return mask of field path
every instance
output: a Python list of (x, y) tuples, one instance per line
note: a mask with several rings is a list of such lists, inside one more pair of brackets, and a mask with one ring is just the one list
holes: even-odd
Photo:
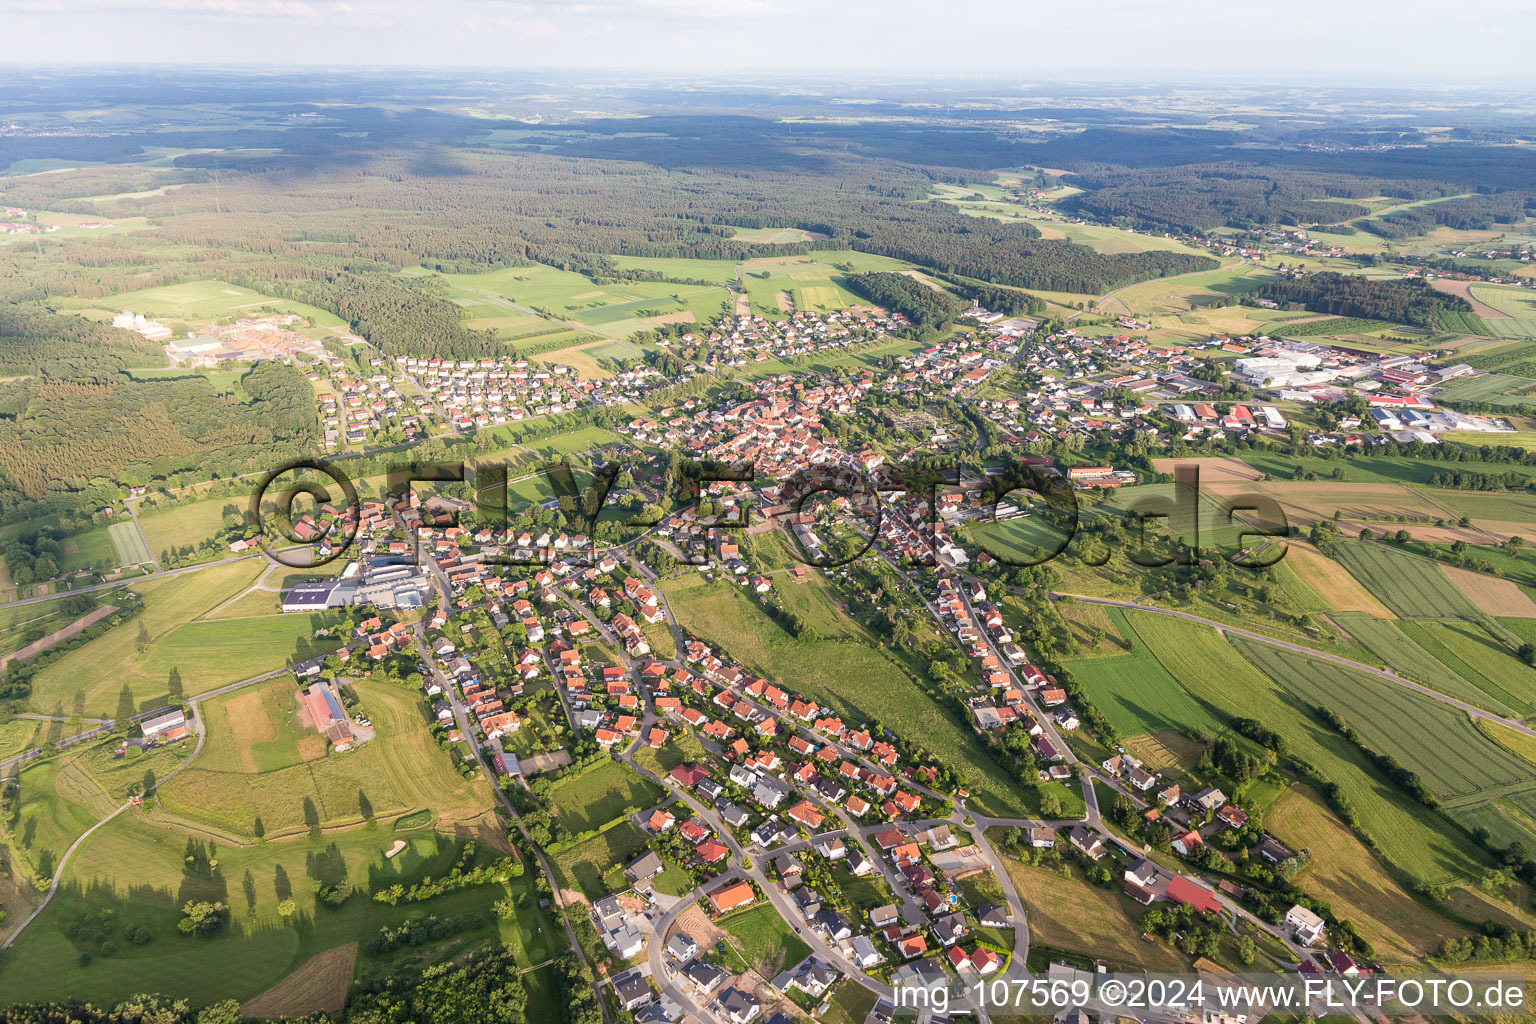
[(62, 641), (71, 638), (90, 626), (117, 611), (117, 606), (103, 605), (78, 619), (6, 656), (0, 658), (0, 670), (4, 670), (12, 661), (26, 661)]
[(1184, 612), (1126, 601), (1053, 592), (1050, 596), (1053, 601), (1067, 596), (1081, 603), (1110, 606), (1170, 616), (1212, 627), (1225, 636), (1230, 634), (1342, 665), (1383, 679), (1459, 709), (1474, 719), (1484, 719), (1498, 723), (1529, 737), (1536, 738), (1536, 730), (1516, 720), (1505, 718), (1426, 686), (1411, 681), (1389, 670), (1380, 669), (1340, 656)]

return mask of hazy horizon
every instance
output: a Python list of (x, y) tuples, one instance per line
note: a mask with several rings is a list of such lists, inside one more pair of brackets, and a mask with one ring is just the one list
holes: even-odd
[(1321, 73), (1326, 87), (1348, 82), (1426, 87), (1528, 81), (1534, 76), (1521, 43), (1536, 33), (1536, 7), (1516, 0), (1489, 0), (1452, 7), (1420, 0), (1395, 5), (1376, 0), (1343, 4), (1304, 0), (1276, 9), (1239, 8), (1206, 0), (1188, 0), (1175, 6), (1127, 0), (1095, 0), (1065, 7), (985, 2), (950, 8), (942, 19), (910, 0), (829, 4), (800, 0), (741, 0), (730, 6), (698, 0), (641, 0), (558, 3), (548, 0), (445, 0), (428, 7), (392, 0), (0, 0), (13, 54), (26, 54), (26, 66), (197, 65), (238, 67), (391, 68), (693, 75), (849, 75), (1030, 81), (1196, 79), (1296, 83)]

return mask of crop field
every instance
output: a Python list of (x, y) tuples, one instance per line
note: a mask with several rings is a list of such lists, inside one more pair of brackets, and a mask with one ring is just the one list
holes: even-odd
[(97, 817), (86, 801), (91, 787), (84, 773), (70, 768), (71, 758), (34, 764), (21, 773), (19, 810), (8, 831), (7, 845), (33, 878), (51, 878), (63, 854), (74, 841), (97, 821)]
[(1408, 635), (1397, 621), (1378, 619), (1357, 612), (1339, 612), (1334, 617), (1339, 625), (1364, 646), (1383, 664), (1403, 676), (1506, 717), (1532, 712), (1529, 705), (1522, 705), (1520, 712), (1503, 701), (1492, 696), (1482, 688), (1488, 683), (1480, 674), (1466, 679)]
[[(1130, 643), (1119, 630), (1119, 624), (1109, 615), (1110, 609), (1102, 606), (1073, 601), (1075, 602), (1057, 602), (1056, 609), (1072, 631), (1087, 656), (1119, 655), (1129, 653)], [(1008, 613), (1008, 598), (999, 603), (1006, 617)]]
[(191, 826), (217, 830), (241, 841), (297, 835), (317, 826), (328, 829), (430, 808), (444, 828), (488, 818), (492, 802), (487, 782), (463, 780), (454, 769), (449, 756), (431, 741), (419, 698), (413, 692), (385, 683), (359, 683), (358, 694), (377, 731), (377, 738), (348, 752), (327, 754), (324, 739), (298, 721), (292, 681), (282, 677), (251, 692), (241, 691), (204, 706), (208, 733), (203, 755), (161, 788), (161, 804), (168, 816)]
[(732, 260), (712, 260), (681, 257), (638, 257), (623, 255), (614, 255), (609, 257), (615, 265), (623, 269), (652, 271), (664, 277), (705, 281), (720, 285), (727, 285), (735, 280), (738, 263)]
[(1514, 289), (1479, 283), (1469, 287), (1470, 297), (1491, 307), (1506, 318), (1485, 316), (1484, 319), (1491, 331), (1501, 337), (1512, 338), (1536, 338), (1536, 295), (1525, 289)]
[[(406, 884), (445, 874), (457, 858), (460, 842), (423, 828), (403, 833), (357, 830), (316, 839), (248, 845), (211, 844), (126, 814), (102, 827), (71, 857), (60, 892), (0, 963), (0, 984), (13, 999), (27, 1000), (81, 998), (109, 1004), (141, 991), (170, 991), (188, 976), (198, 977), (199, 999), (249, 999), (263, 992), (315, 954), (429, 912), (444, 916), (489, 912), (489, 904), (505, 891), (496, 885), (466, 889), (422, 903), (389, 907), (367, 898), (368, 891), (399, 881)], [(225, 900), (234, 918), (218, 937), (190, 941), (175, 928), (183, 901)], [(313, 887), (344, 880), (365, 890), (336, 910), (319, 906)], [(106, 933), (121, 948), (112, 956), (101, 956), (92, 929), (72, 939), (67, 931), (77, 921), (100, 921), (110, 911)], [(119, 941), (129, 924), (147, 928), (154, 938), (144, 946)], [(299, 913), (288, 919), (277, 913), (280, 900), (295, 900)], [(383, 855), (397, 837), (408, 847), (390, 860)], [(81, 962), (80, 952), (98, 953), (88, 965)]]
[(1455, 514), (1469, 516), (1475, 521), (1486, 520), (1502, 523), (1517, 523), (1521, 531), (1529, 530), (1531, 522), (1536, 521), (1536, 496), (1528, 492), (1484, 492), (1440, 490), (1433, 492), (1435, 500)]
[(1530, 714), (1536, 706), (1536, 672), (1516, 659), (1512, 651), (1494, 642), (1483, 629), (1464, 623), (1419, 622), (1400, 624), (1400, 628), (1418, 644), (1460, 676), (1475, 684), (1490, 696), (1523, 714)]
[(1408, 962), (1433, 952), (1443, 938), (1461, 938), (1467, 931), (1419, 903), (1395, 881), (1384, 865), (1332, 812), (1311, 789), (1294, 784), (1276, 799), (1264, 816), (1267, 828), (1293, 849), (1308, 849), (1313, 853), (1309, 867), (1294, 880), (1311, 895), (1330, 902), (1339, 916), (1351, 920), (1382, 957)]
[[(1529, 393), (1530, 389), (1536, 386), (1536, 378), (1518, 376), (1502, 373), (1490, 373), (1452, 386), (1438, 396), (1449, 401), (1484, 402), (1497, 405), (1526, 405), (1536, 403), (1536, 397)], [(1506, 321), (1493, 321), (1500, 324)]]
[[(483, 274), (442, 274), (451, 287), (455, 299), (475, 316), (495, 318), (518, 314), (518, 310), (495, 301), (494, 297), (596, 328), (596, 333), (621, 337), (654, 326), (636, 314), (644, 313), (669, 314), (687, 310), (700, 320), (721, 311), (729, 295), (721, 285), (684, 285), (670, 282), (622, 281), (600, 286), (582, 274), (547, 266), (510, 267)], [(706, 278), (707, 270), (696, 274), (684, 272), (678, 276)], [(709, 264), (722, 261), (670, 261)]]
[(1383, 542), (1343, 542), (1336, 545), (1338, 561), (1356, 578), (1367, 591), (1376, 596), (1401, 618), (1465, 618), (1475, 620), (1482, 614), (1444, 574), (1437, 563), (1401, 550)]
[(297, 1017), (319, 1012), (338, 1014), (344, 1009), (347, 994), (350, 988), (357, 957), (357, 942), (316, 953), (280, 982), (241, 1006), (243, 1016), (264, 1018)]
[(1443, 570), (1455, 585), (1464, 592), (1479, 610), (1497, 617), (1536, 618), (1536, 604), (1525, 591), (1512, 581), (1469, 571), (1451, 566), (1442, 566)]
[(90, 301), (76, 300), (69, 304), (76, 307), (85, 306), (113, 311), (130, 310), (151, 317), (185, 322), (191, 327), (199, 327), (219, 318), (257, 315), (266, 311), (295, 313), (319, 325), (340, 327), (344, 324), (337, 316), (315, 307), (269, 296), (219, 280), (200, 280), (119, 293)]
[(967, 543), (994, 557), (1016, 564), (1028, 564), (1038, 559), (1037, 549), (1048, 557), (1063, 549), (1067, 536), (1064, 532), (1040, 517), (1030, 516), (1001, 521), (984, 521), (964, 526), (960, 531)]
[[(624, 822), (551, 856), (551, 861), (558, 882), (567, 893), (592, 903), (611, 892), (604, 879), (606, 874), (623, 865), (647, 847), (648, 835), (630, 822)], [(620, 888), (624, 884), (619, 876)]]
[(1249, 277), (1250, 265), (1241, 265), (1182, 277), (1150, 280), (1130, 286), (1100, 304), (1099, 311), (1108, 314), (1157, 313), (1171, 311), (1189, 312), (1197, 300), (1211, 297), (1241, 295), (1253, 290), (1259, 283), (1258, 276)]
[(1460, 806), (1484, 801), (1490, 792), (1520, 785), (1536, 786), (1526, 766), (1480, 733), (1465, 712), (1380, 678), (1332, 662), (1236, 637), (1233, 645), (1265, 675), (1308, 704), (1331, 708), (1353, 726), (1369, 749), (1389, 755), (1418, 776), (1445, 805)]
[(827, 263), (806, 257), (795, 256), (776, 259), (749, 260), (742, 264), (741, 282), (748, 294), (754, 311), (774, 319), (782, 316), (779, 294), (786, 291), (792, 295), (796, 309), (838, 310), (868, 303), (844, 286), (842, 272)]
[(877, 718), (903, 735), (924, 737), (924, 743), (962, 779), (973, 795), (970, 804), (983, 813), (1005, 816), (1027, 813), (1026, 795), (983, 749), (973, 730), (940, 707), (911, 669), (871, 641), (860, 627), (850, 622), (843, 628), (850, 638), (796, 638), (787, 633), (736, 586), (692, 575), (662, 582), (660, 588), (679, 623), (694, 634), (720, 646), (749, 671), (832, 706), (851, 725)]
[(640, 809), (656, 803), (662, 796), (660, 788), (618, 761), (612, 761), (598, 768), (562, 782), (549, 791), (549, 799), (555, 813), (571, 833), (578, 833), (593, 830), (626, 813), (627, 809)]
[(1110, 618), (1119, 632), (1133, 644), (1132, 653), (1119, 656), (1082, 659), (1066, 664), (1073, 676), (1087, 689), (1095, 704), (1108, 718), (1117, 731), (1126, 737), (1190, 728), (1216, 733), (1223, 731), (1223, 724), (1187, 692), (1160, 664), (1119, 609), (1110, 609)]
[(117, 557), (119, 566), (143, 564), (151, 561), (150, 553), (141, 537), (138, 529), (132, 521), (116, 523), (107, 528), (110, 539)]
[(1003, 862), (1025, 905), (1029, 924), (1031, 945), (1050, 946), (1125, 965), (1140, 965), (1157, 972), (1175, 972), (1189, 969), (1186, 961), (1162, 942), (1143, 942), (1137, 921), (1144, 909), (1120, 893), (1119, 886), (1109, 890), (1094, 886), (1076, 877), (1064, 878), (1044, 869), (1032, 867), (1006, 856)]
[(1392, 864), (1416, 880), (1443, 881), (1477, 877), (1482, 862), (1446, 831), (1443, 819), (1379, 778), (1354, 745), (1314, 721), (1301, 701), (1271, 682), (1210, 628), (1149, 612), (1132, 612), (1127, 617), (1167, 671), (1196, 697), (1228, 717), (1253, 717), (1283, 736), (1292, 752), (1337, 783), (1355, 809), (1362, 826)]

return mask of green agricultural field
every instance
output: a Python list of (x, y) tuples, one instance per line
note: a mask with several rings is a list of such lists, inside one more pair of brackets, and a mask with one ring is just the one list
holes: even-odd
[(171, 696), (191, 696), (246, 677), (281, 667), (290, 660), (333, 649), (335, 642), (313, 643), (308, 637), (328, 619), (324, 616), (280, 615), (208, 621), (192, 621), (252, 584), (265, 565), (251, 559), (172, 577), (151, 580), (136, 587), (146, 595), (143, 612), (47, 665), (34, 677), (30, 706), (47, 714), (60, 707), (99, 717), (112, 717), (160, 706)]
[(1483, 615), (1450, 580), (1435, 562), (1401, 550), (1388, 543), (1344, 541), (1336, 545), (1336, 559), (1371, 593), (1401, 618), (1462, 618), (1476, 621)]
[(572, 834), (594, 830), (627, 813), (647, 807), (657, 802), (663, 796), (660, 788), (618, 761), (611, 761), (596, 769), (563, 781), (549, 791), (548, 798), (555, 814)]
[(120, 293), (94, 300), (73, 300), (68, 304), (75, 308), (89, 307), (113, 311), (130, 310), (150, 317), (181, 321), (200, 327), (210, 321), (256, 315), (266, 312), (295, 313), (319, 325), (343, 327), (343, 321), (333, 314), (313, 306), (273, 297), (219, 280), (200, 280)]
[(36, 879), (50, 879), (68, 847), (98, 820), (95, 809), (87, 803), (95, 792), (86, 773), (72, 766), (73, 756), (28, 766), (19, 776), (20, 803), (15, 817), (0, 834), (23, 874)]
[(1308, 849), (1313, 853), (1309, 867), (1293, 880), (1311, 895), (1329, 901), (1339, 915), (1353, 922), (1383, 958), (1410, 963), (1434, 951), (1442, 939), (1462, 936), (1465, 930), (1418, 901), (1396, 881), (1383, 863), (1351, 832), (1310, 788), (1294, 784), (1276, 799), (1264, 817), (1265, 823), (1281, 841), (1295, 849)]
[[(1487, 691), (1488, 680), (1480, 674), (1461, 676), (1453, 666), (1419, 643), (1405, 631), (1405, 627), (1418, 625), (1399, 621), (1378, 619), (1361, 612), (1338, 612), (1333, 615), (1336, 622), (1365, 647), (1385, 666), (1408, 678), (1506, 717), (1515, 716), (1518, 711)], [(1529, 714), (1534, 709), (1523, 702), (1518, 702), (1521, 706), (1520, 714)]]
[[(184, 549), (196, 549), (204, 541), (221, 533), (229, 516), (240, 522), (248, 511), (249, 500), (243, 497), (225, 496), (210, 499), (186, 501), (157, 508), (148, 506), (140, 508), (139, 519), (147, 547), (158, 557)], [(229, 556), (228, 550), (221, 545), (200, 555), (193, 555), (192, 559), (205, 558), (210, 560)]]
[[(427, 902), (390, 907), (367, 898), (369, 891), (397, 882), (405, 884), (445, 874), (458, 857), (459, 841), (424, 828), (403, 833), (356, 830), (315, 839), (253, 845), (214, 844), (147, 823), (130, 812), (102, 827), (71, 857), (60, 892), (0, 962), (0, 986), (16, 1000), (88, 999), (107, 1005), (141, 991), (173, 991), (190, 976), (198, 978), (197, 1000), (246, 999), (267, 988), (316, 952), (356, 940), (423, 914), (484, 915), (483, 936), (496, 932), (489, 905), (506, 891), (493, 885), (462, 890)], [(214, 938), (189, 939), (176, 930), (183, 901), (222, 900), (229, 906), (233, 922)], [(316, 885), (347, 881), (364, 890), (338, 909), (322, 908), (313, 894)], [(122, 937), (130, 925), (147, 929), (152, 940), (141, 946)], [(298, 906), (292, 919), (279, 915), (278, 904), (291, 897)], [(391, 860), (383, 856), (397, 838), (407, 846)], [(110, 955), (104, 955), (99, 935), (110, 944)]]
[(1536, 384), (1536, 378), (1517, 376), (1501, 373), (1489, 373), (1464, 382), (1453, 385), (1440, 394), (1441, 398), (1452, 401), (1483, 402), (1498, 405), (1527, 405), (1536, 403), (1536, 396), (1529, 392)]
[[(509, 303), (590, 326), (599, 334), (620, 338), (656, 326), (638, 315), (644, 313), (691, 321), (709, 318), (723, 309), (729, 296), (723, 285), (687, 285), (664, 281), (620, 281), (597, 286), (587, 276), (546, 266), (507, 268), (483, 274), (442, 274), (452, 289), (451, 297), (477, 318), (501, 318), (524, 313)], [(707, 281), (719, 275), (707, 267), (721, 261), (666, 261), (702, 264), (699, 274), (679, 274)]]
[(1399, 624), (1399, 628), (1417, 644), (1460, 676), (1470, 681), (1495, 700), (1517, 709), (1519, 713), (1510, 717), (1528, 716), (1536, 705), (1536, 672), (1516, 659), (1513, 651), (1493, 641), (1482, 628), (1465, 623), (1419, 622)]
[(734, 282), (738, 262), (733, 260), (710, 260), (675, 257), (640, 257), (617, 255), (609, 257), (615, 265), (622, 269), (651, 271), (667, 278), (706, 281), (723, 286)]
[(1363, 829), (1388, 861), (1407, 875), (1419, 881), (1453, 881), (1479, 877), (1484, 860), (1445, 826), (1444, 819), (1385, 782), (1352, 743), (1317, 724), (1299, 699), (1269, 680), (1210, 628), (1150, 612), (1131, 612), (1126, 616), (1166, 670), (1198, 699), (1227, 717), (1253, 717), (1283, 736), (1291, 752), (1337, 784), (1355, 809)]
[(1041, 516), (1030, 516), (1002, 521), (977, 523), (963, 527), (961, 531), (963, 538), (994, 557), (1007, 560), (1015, 564), (1029, 564), (1039, 559), (1042, 554), (1049, 556), (1062, 550), (1068, 536)]
[(133, 521), (116, 523), (108, 528), (108, 533), (118, 560), (117, 565), (137, 565), (151, 562), (151, 556), (137, 527)]
[(203, 754), (161, 789), (163, 813), (175, 822), (240, 841), (299, 835), (316, 826), (329, 829), (431, 809), (441, 828), (479, 826), (489, 817), (493, 797), (485, 780), (467, 781), (457, 774), (450, 756), (431, 741), (421, 699), (414, 693), (391, 684), (360, 682), (356, 691), (377, 732), (377, 738), (350, 751), (327, 753), (326, 740), (299, 719), (293, 680), (283, 677), (203, 704), (201, 712), (208, 731)]
[(843, 626), (847, 637), (792, 637), (736, 585), (691, 574), (664, 582), (659, 586), (678, 621), (692, 633), (722, 647), (746, 669), (833, 707), (851, 725), (877, 718), (902, 735), (929, 748), (954, 771), (972, 793), (971, 805), (983, 813), (1002, 816), (1032, 813), (1033, 790), (1022, 790), (983, 748), (971, 727), (927, 694), (927, 686), (905, 662), (895, 659), (853, 622)]
[(1526, 765), (1480, 733), (1466, 713), (1410, 689), (1342, 665), (1239, 637), (1231, 642), (1260, 671), (1308, 705), (1327, 707), (1342, 716), (1360, 735), (1368, 748), (1391, 756), (1418, 777), (1446, 805), (1460, 807), (1485, 800), (1490, 792), (1518, 786), (1536, 787)]
[(1109, 616), (1115, 627), (1133, 646), (1132, 653), (1118, 656), (1089, 658), (1068, 662), (1066, 667), (1087, 690), (1094, 703), (1122, 736), (1130, 737), (1163, 731), (1178, 731), (1192, 728), (1211, 733), (1220, 733), (1224, 726), (1205, 706), (1191, 696), (1160, 664), (1119, 609), (1109, 609)]

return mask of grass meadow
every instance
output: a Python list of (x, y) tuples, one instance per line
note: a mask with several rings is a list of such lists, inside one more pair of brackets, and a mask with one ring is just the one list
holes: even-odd
[(208, 733), (201, 757), (162, 788), (160, 804), (165, 818), (239, 842), (301, 835), (313, 828), (332, 829), (431, 809), (441, 828), (481, 824), (492, 809), (492, 796), (487, 781), (466, 781), (454, 770), (449, 754), (432, 743), (421, 701), (415, 693), (388, 683), (358, 682), (356, 691), (378, 734), (374, 740), (348, 751), (327, 753), (326, 740), (298, 720), (295, 684), (285, 676), (206, 703), (202, 709)]
[(662, 796), (660, 788), (618, 761), (611, 761), (596, 769), (563, 781), (550, 790), (549, 799), (561, 822), (574, 834), (593, 830), (626, 813), (626, 808), (641, 808), (656, 803)]

